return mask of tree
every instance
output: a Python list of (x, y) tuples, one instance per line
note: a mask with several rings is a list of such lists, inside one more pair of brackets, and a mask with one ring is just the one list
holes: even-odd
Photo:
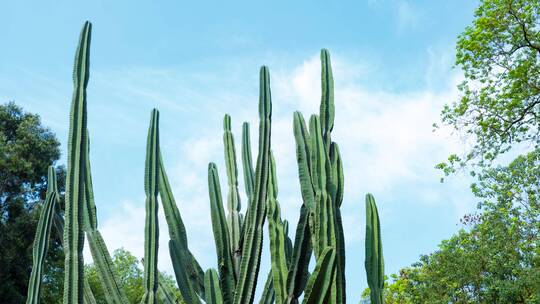
[[(122, 289), (124, 290), (130, 303), (139, 303), (144, 293), (143, 280), (143, 272), (140, 261), (128, 251), (122, 248), (114, 251), (113, 258), (113, 262), (117, 272)], [(86, 266), (85, 273), (97, 303), (100, 304), (106, 304), (107, 302), (95, 265), (91, 264)], [(169, 275), (161, 272), (160, 279), (164, 284), (167, 284), (172, 287), (174, 286), (173, 290), (177, 291), (174, 279)], [(176, 297), (180, 298), (180, 293), (177, 292)]]
[(464, 71), (465, 80), (459, 86), (461, 94), (460, 100), (444, 107), (442, 114), (442, 122), (452, 127), (461, 135), (472, 140), (472, 146), (464, 156), (452, 155), (448, 158), (448, 162), (439, 164), (446, 174), (453, 173), (458, 168), (468, 165), (479, 168), (489, 167), (503, 154), (509, 151), (518, 144), (526, 149), (536, 150), (540, 148), (540, 33), (539, 21), (540, 2), (536, 0), (483, 0), (475, 13), (475, 19), (458, 38), (457, 44), (456, 65)]
[(536, 303), (540, 302), (540, 260), (538, 242), (538, 227), (535, 235), (531, 236), (527, 230), (523, 214), (512, 210), (498, 210), (467, 217), (464, 221), (468, 229), (463, 229), (449, 239), (442, 241), (437, 251), (431, 254), (422, 256), (419, 262), (401, 270), (399, 276), (393, 275), (394, 281), (385, 287), (385, 303)]
[[(26, 296), (28, 280), (32, 263), (32, 246), (40, 208), (46, 189), (47, 167), (59, 160), (59, 143), (53, 133), (41, 124), (39, 116), (25, 112), (18, 106), (11, 102), (0, 106), (0, 268), (0, 297), (3, 303), (23, 303)], [(54, 274), (63, 259), (60, 242), (53, 240), (49, 252), (49, 257), (45, 267), (49, 274)], [(51, 283), (55, 284), (53, 275), (45, 275), (46, 286)], [(48, 297), (55, 288), (44, 288), (44, 298)]]

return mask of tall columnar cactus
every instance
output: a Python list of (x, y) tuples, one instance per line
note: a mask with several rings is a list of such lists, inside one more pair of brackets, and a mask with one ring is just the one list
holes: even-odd
[(384, 271), (384, 263), (382, 247), (381, 235), (379, 217), (374, 197), (370, 194), (366, 194), (366, 218), (365, 255), (365, 266), (370, 293), (371, 303), (376, 304), (383, 304)]
[[(288, 236), (289, 223), (281, 218), (275, 162), (271, 153), (271, 125), (272, 107), (268, 67), (263, 66), (260, 71), (259, 124), (258, 152), (255, 170), (252, 161), (249, 124), (243, 123), (241, 155), (247, 202), (245, 217), (240, 212), (240, 196), (238, 192), (238, 170), (230, 116), (225, 115), (223, 136), (228, 187), (226, 216), (216, 164), (210, 163), (208, 169), (208, 179), (211, 216), (216, 248), (218, 267), (204, 272), (188, 247), (187, 233), (167, 176), (159, 145), (159, 114), (157, 110), (152, 111), (147, 141), (144, 187), (146, 196), (146, 207), (143, 303), (173, 303), (242, 304), (253, 303), (261, 256), (264, 222), (267, 217), (270, 242), (271, 271), (268, 275), (260, 303), (297, 304), (303, 293), (303, 303), (345, 303), (345, 260), (343, 231), (340, 209), (343, 199), (343, 168), (338, 145), (330, 139), (334, 121), (334, 103), (333, 80), (329, 54), (326, 50), (321, 50), (322, 74), (321, 78), (322, 94), (319, 115), (312, 115), (307, 125), (301, 113), (294, 112), (294, 132), (298, 170), (303, 201), (293, 243)], [(98, 228), (89, 158), (89, 138), (86, 123), (86, 90), (89, 74), (89, 53), (91, 24), (86, 21), (81, 34), (74, 67), (74, 88), (68, 143), (68, 159), (65, 221), (53, 211), (57, 196), (54, 181), (54, 172), (50, 170), (47, 198), (40, 220), (34, 248), (34, 262), (28, 295), (28, 303), (38, 303), (41, 273), (51, 222), (64, 231), (65, 271), (64, 303), (95, 303), (90, 287), (84, 279), (82, 249), (86, 232), (92, 255), (109, 304), (127, 303), (109, 254)], [(382, 295), (384, 271), (378, 214), (373, 197), (369, 194), (366, 199), (367, 220), (366, 231), (366, 269), (373, 303), (382, 303)], [(171, 287), (160, 282), (157, 264), (159, 231), (158, 222), (158, 195), (160, 196), (169, 232), (169, 250), (181, 298), (175, 299)], [(313, 273), (309, 274), (308, 267), (313, 252), (316, 262)]]
[(87, 149), (86, 89), (89, 77), (89, 65), (91, 30), (91, 23), (85, 22), (80, 37), (79, 44), (76, 54), (73, 74), (74, 90), (71, 108), (70, 125), (68, 139), (68, 158), (66, 182), (66, 196), (64, 238), (63, 242), (65, 257), (64, 303), (82, 303), (84, 290), (84, 268), (83, 256), (84, 236), (83, 232), (84, 222), (84, 215), (86, 164), (85, 156)]
[(159, 169), (159, 113), (155, 108), (152, 112), (151, 117), (147, 140), (147, 147), (144, 185), (146, 197), (145, 245), (144, 256), (144, 279), (143, 284), (145, 292), (141, 303), (148, 304), (153, 304), (158, 302), (158, 273), (157, 269), (158, 249), (159, 236), (158, 217), (158, 204), (157, 195), (158, 197)]
[(208, 182), (210, 201), (212, 226), (214, 235), (216, 250), (219, 276), (221, 286), (223, 293), (223, 298), (225, 303), (230, 303), (233, 301), (236, 282), (236, 278), (230, 244), (230, 237), (226, 217), (224, 212), (218, 173), (216, 165), (214, 163), (210, 163), (208, 169)]
[(241, 218), (240, 210), (241, 208), (240, 198), (238, 190), (238, 172), (236, 160), (236, 154), (233, 134), (231, 131), (231, 119), (229, 115), (225, 115), (224, 120), (224, 133), (223, 138), (225, 151), (225, 161), (227, 173), (228, 187), (227, 205), (228, 207), (227, 223), (229, 232), (229, 246), (231, 253), (234, 268), (235, 276), (238, 276), (241, 257), (241, 251), (240, 247), (241, 243)]
[(234, 304), (252, 303), (259, 269), (262, 246), (263, 230), (263, 226), (265, 219), (268, 180), (269, 176), (271, 125), (271, 119), (272, 107), (270, 87), (270, 75), (267, 67), (263, 66), (260, 71), (259, 108), (259, 139), (257, 163), (255, 173), (253, 196), (249, 203), (244, 224), (242, 255), (239, 274), (234, 296)]
[(40, 215), (33, 247), (33, 265), (30, 277), (26, 304), (36, 304), (40, 303), (40, 296), (43, 267), (48, 248), (49, 240), (52, 224), (54, 220), (56, 205), (59, 200), (59, 196), (57, 188), (56, 173), (53, 166), (49, 166), (48, 170), (47, 187), (46, 197)]
[(334, 104), (333, 81), (329, 52), (322, 49), (321, 54), (322, 74), (321, 78), (322, 94), (320, 109), (320, 116), (312, 115), (309, 121), (309, 129), (299, 111), (294, 114), (294, 132), (296, 143), (298, 169), (304, 206), (308, 211), (309, 216), (308, 220), (312, 246), (317, 262), (326, 247), (333, 247), (336, 253), (336, 261), (335, 274), (332, 278), (331, 293), (328, 303), (345, 303), (345, 278), (344, 274), (345, 264), (343, 230), (341, 220), (340, 208), (343, 197), (343, 172), (341, 160), (337, 144), (331, 140), (331, 133), (334, 122)]

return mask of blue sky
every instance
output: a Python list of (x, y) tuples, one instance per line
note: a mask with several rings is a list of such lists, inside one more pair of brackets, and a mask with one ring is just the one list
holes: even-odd
[[(283, 216), (295, 224), (300, 202), (292, 130), (292, 112), (300, 109), (306, 116), (317, 111), (320, 98), (320, 71), (318, 55), (320, 48), (328, 48), (332, 54), (336, 93), (336, 120), (333, 139), (340, 144), (344, 160), (346, 185), (343, 210), (347, 247), (348, 299), (355, 304), (366, 285), (363, 265), (364, 253), (364, 194), (370, 191), (376, 196), (381, 216), (387, 273), (393, 273), (417, 260), (419, 255), (435, 250), (438, 243), (460, 228), (459, 217), (475, 208), (476, 201), (470, 194), (466, 177), (456, 176), (441, 184), (434, 166), (450, 153), (463, 151), (463, 142), (448, 130), (432, 131), (432, 123), (437, 122), (442, 105), (458, 98), (456, 87), (463, 73), (452, 67), (456, 37), (471, 22), (476, 2), (463, 0), (447, 1), (372, 0), (368, 1), (296, 1), (265, 3), (257, 1), (228, 3), (157, 1), (92, 1), (91, 5), (70, 1), (11, 1), (0, 5), (0, 102), (15, 101), (29, 111), (36, 112), (61, 140), (64, 163), (71, 91), (71, 71), (76, 42), (82, 24), (86, 19), (93, 22), (90, 83), (88, 89), (92, 165), (100, 227), (110, 249), (125, 247), (141, 258), (143, 254), (144, 206), (143, 176), (146, 133), (151, 109), (156, 106), (161, 112), (161, 139), (164, 157), (178, 202), (186, 224), (193, 249), (205, 267), (215, 267), (206, 184), (206, 169), (209, 161), (217, 161), (225, 185), (222, 144), (222, 117), (229, 112), (238, 143), (242, 121), (250, 121), (254, 127), (257, 118), (258, 70), (261, 64), (269, 65), (274, 106), (273, 147), (275, 151)], [(171, 272), (166, 243), (168, 239), (165, 225), (161, 225), (160, 268)], [(269, 256), (264, 254), (260, 277), (267, 273)], [(253, 131), (252, 142), (257, 142)]]

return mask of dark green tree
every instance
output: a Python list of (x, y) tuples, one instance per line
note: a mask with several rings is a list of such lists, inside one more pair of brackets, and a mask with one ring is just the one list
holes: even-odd
[[(11, 102), (0, 106), (0, 280), (0, 298), (2, 303), (24, 303), (26, 297), (28, 280), (32, 263), (32, 244), (39, 215), (39, 211), (46, 189), (47, 167), (59, 160), (59, 143), (53, 133), (41, 124), (39, 116), (25, 112), (18, 106)], [(49, 250), (49, 257), (45, 267), (47, 272), (44, 277), (45, 283), (43, 297), (47, 298), (53, 293), (56, 285), (55, 273), (62, 271), (58, 268), (63, 260), (59, 238), (53, 240)]]

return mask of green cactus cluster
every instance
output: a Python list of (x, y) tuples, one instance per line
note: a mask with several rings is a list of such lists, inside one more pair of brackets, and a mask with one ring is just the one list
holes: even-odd
[[(213, 162), (208, 165), (208, 185), (212, 227), (216, 251), (217, 267), (203, 270), (189, 248), (186, 229), (169, 183), (160, 149), (159, 138), (159, 111), (152, 109), (148, 133), (144, 182), (146, 213), (144, 251), (144, 295), (140, 303), (235, 304), (253, 303), (259, 273), (265, 221), (268, 229), (271, 264), (259, 303), (293, 304), (298, 303), (322, 303), (341, 304), (346, 302), (345, 265), (345, 243), (340, 209), (343, 200), (344, 182), (343, 166), (338, 145), (331, 137), (334, 121), (334, 86), (329, 52), (323, 49), (321, 53), (322, 75), (321, 79), (322, 95), (319, 114), (311, 116), (307, 124), (300, 112), (294, 112), (293, 128), (302, 202), (293, 242), (289, 236), (289, 223), (281, 217), (276, 167), (271, 147), (272, 105), (269, 70), (264, 65), (260, 70), (258, 148), (256, 163), (252, 161), (249, 123), (242, 124), (241, 162), (247, 201), (245, 214), (241, 213), (236, 148), (229, 115), (225, 115), (223, 123), (224, 154), (227, 179), (227, 202), (223, 201), (217, 166)], [(65, 217), (58, 220), (64, 232), (65, 274), (63, 303), (95, 303), (90, 287), (84, 277), (83, 243), (86, 238), (109, 304), (123, 304), (128, 302), (117, 276), (108, 250), (98, 228), (89, 157), (90, 144), (87, 126), (87, 106), (86, 89), (89, 78), (91, 24), (86, 21), (81, 33), (74, 66), (74, 89), (70, 119), (65, 204)], [(29, 286), (27, 303), (39, 303), (41, 277), (51, 226), (55, 218), (59, 198), (54, 170), (50, 167), (46, 200), (42, 210), (34, 243), (34, 262)], [(366, 269), (372, 303), (382, 303), (384, 272), (379, 218), (373, 196), (366, 195)], [(174, 287), (163, 284), (157, 268), (159, 230), (158, 215), (161, 202), (169, 233), (169, 248), (180, 298), (175, 297)], [(309, 266), (312, 255), (316, 265), (310, 274)]]

